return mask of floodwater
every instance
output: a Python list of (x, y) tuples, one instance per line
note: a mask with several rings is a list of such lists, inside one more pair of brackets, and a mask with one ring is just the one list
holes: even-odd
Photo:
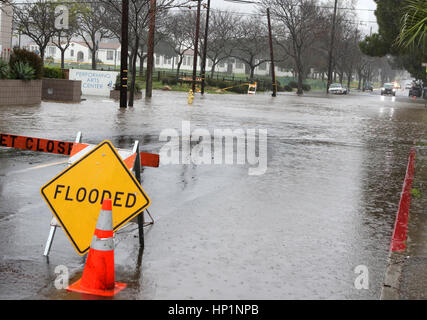
[[(267, 129), (267, 171), (262, 175), (248, 175), (251, 164), (161, 164), (159, 168), (145, 168), (142, 173), (142, 186), (153, 202), (149, 209), (155, 224), (145, 229), (145, 248), (143, 255), (139, 248), (137, 227), (133, 224), (118, 232), (115, 239), (116, 280), (129, 284), (115, 299), (379, 299), (386, 264), (390, 240), (410, 148), (414, 141), (426, 141), (427, 113), (423, 105), (400, 99), (360, 93), (326, 98), (320, 95), (299, 97), (284, 93), (273, 99), (269, 94), (245, 95), (216, 95), (196, 96), (193, 105), (188, 105), (186, 93), (155, 91), (151, 101), (138, 100), (133, 108), (119, 109), (117, 102), (103, 98), (90, 97), (78, 104), (43, 103), (32, 107), (0, 107), (0, 132), (60, 140), (73, 141), (78, 130), (83, 133), (83, 142), (96, 144), (108, 138), (116, 147), (131, 149), (135, 139), (140, 141), (142, 151), (158, 153), (167, 142), (158, 140), (162, 130), (169, 128), (181, 133), (182, 121), (190, 121), (191, 129), (206, 129), (213, 135), (214, 129)], [(65, 168), (66, 157), (0, 147), (0, 299), (73, 299), (90, 298), (55, 288), (54, 283), (60, 273), (54, 273), (59, 264), (68, 267), (71, 283), (80, 278), (84, 265), (84, 257), (78, 256), (62, 230), (58, 229), (48, 260), (42, 256), (52, 214), (40, 194), (40, 187)], [(369, 273), (369, 289), (357, 289), (354, 283), (358, 275), (354, 269), (360, 265), (366, 266)]]

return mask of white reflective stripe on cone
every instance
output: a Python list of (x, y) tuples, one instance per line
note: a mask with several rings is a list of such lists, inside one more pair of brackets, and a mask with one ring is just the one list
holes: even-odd
[(110, 251), (114, 250), (114, 241), (112, 237), (106, 238), (98, 238), (95, 236), (94, 235), (92, 242), (91, 249), (97, 250), (100, 251)]

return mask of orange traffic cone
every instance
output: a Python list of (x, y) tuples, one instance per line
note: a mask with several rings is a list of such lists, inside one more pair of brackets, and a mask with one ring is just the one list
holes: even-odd
[(126, 284), (115, 282), (114, 257), (113, 220), (112, 222), (112, 203), (110, 199), (103, 200), (102, 208), (99, 215), (94, 235), (88, 255), (83, 273), (82, 278), (67, 288), (67, 290), (77, 292), (95, 295), (106, 296), (113, 296), (126, 287)]

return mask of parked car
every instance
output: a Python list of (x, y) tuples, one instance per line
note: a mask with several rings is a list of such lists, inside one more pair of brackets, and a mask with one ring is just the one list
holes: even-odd
[(395, 96), (396, 92), (396, 90), (393, 83), (385, 83), (383, 87), (381, 89), (381, 95), (387, 95), (389, 94)]
[(347, 94), (348, 92), (346, 86), (343, 85), (339, 83), (333, 83), (335, 84), (331, 84), (328, 90), (328, 93), (339, 94)]
[(421, 97), (423, 90), (423, 88), (422, 81), (418, 80), (419, 81), (413, 81), (412, 84), (411, 88), (409, 90), (409, 97), (413, 97), (413, 96), (417, 97)]
[(370, 82), (366, 82), (363, 87), (362, 91), (373, 91), (373, 87), (371, 83)]

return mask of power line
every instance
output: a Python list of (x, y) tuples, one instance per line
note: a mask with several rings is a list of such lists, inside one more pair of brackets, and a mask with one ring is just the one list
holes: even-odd
[[(215, 8), (210, 8), (211, 11), (214, 11), (224, 13), (229, 13), (242, 16), (260, 16), (263, 14), (254, 12), (253, 13), (245, 12), (239, 12), (228, 10), (223, 10)], [(174, 9), (169, 9), (169, 11), (181, 12), (182, 11), (192, 11), (191, 9), (187, 8), (178, 8)], [(360, 22), (368, 23), (372, 23), (377, 24), (377, 21), (361, 20), (357, 20)], [(340, 20), (342, 21), (349, 22), (353, 22), (350, 20)], [(275, 20), (272, 16), (272, 20), (279, 21), (281, 21), (276, 18)], [(354, 20), (353, 23), (355, 23)]]
[[(263, 3), (249, 0), (225, 0), (223, 1), (235, 3), (248, 4), (260, 5)], [(375, 9), (361, 8), (352, 8), (338, 7), (337, 10), (341, 10), (360, 11), (368, 11), (375, 12)], [(332, 6), (313, 5), (312, 7), (315, 7), (327, 9), (334, 9), (334, 7)], [(297, 6), (301, 6), (298, 4), (294, 5)]]

